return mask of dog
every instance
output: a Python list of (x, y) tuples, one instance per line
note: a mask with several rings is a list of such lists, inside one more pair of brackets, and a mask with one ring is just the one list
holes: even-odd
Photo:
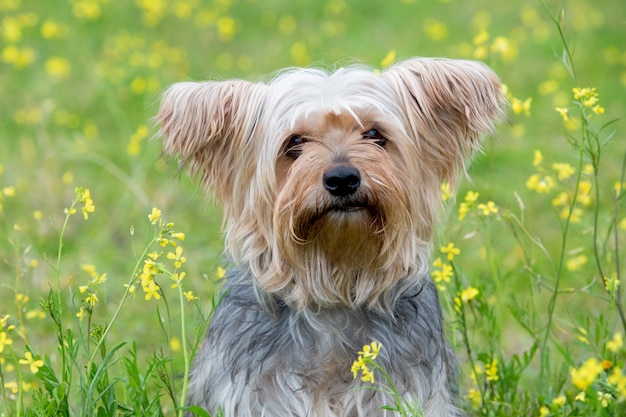
[(471, 61), (435, 58), (413, 58), (395, 64), (380, 72), (358, 65), (332, 71), (298, 68), (279, 71), (268, 83), (237, 80), (175, 83), (165, 91), (157, 117), (165, 153), (172, 155), (223, 204), (226, 255), (233, 266), (226, 276), (221, 302), (214, 312), (207, 337), (196, 354), (189, 384), (188, 404), (201, 407), (216, 417), (364, 417), (396, 415), (380, 407), (394, 405), (394, 398), (382, 390), (360, 389), (364, 383), (354, 377), (350, 368), (362, 346), (376, 340), (382, 347), (376, 362), (383, 367), (404, 399), (420, 406), (425, 417), (457, 416), (454, 357), (445, 340), (441, 307), (428, 270), (434, 228), (441, 203), (441, 182), (453, 183), (465, 171), (467, 158), (479, 147), (482, 135), (491, 133), (502, 112), (503, 94), (497, 75), (483, 63)]

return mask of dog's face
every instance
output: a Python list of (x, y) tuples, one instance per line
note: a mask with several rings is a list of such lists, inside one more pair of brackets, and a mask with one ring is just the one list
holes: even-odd
[(267, 84), (238, 81), (175, 84), (166, 92), (158, 117), (167, 152), (176, 154), (207, 187), (213, 188), (225, 207), (227, 249), (237, 264), (252, 271), (262, 292), (275, 294), (294, 307), (365, 304), (383, 309), (386, 296), (404, 279), (425, 275), (442, 180), (453, 182), (456, 173), (463, 170), (465, 156), (478, 146), (479, 134), (490, 131), (499, 114), (502, 97), (498, 80), (487, 67), (476, 62), (414, 58), (377, 74), (361, 68), (342, 69), (331, 74), (317, 70), (297, 69), (284, 72)]

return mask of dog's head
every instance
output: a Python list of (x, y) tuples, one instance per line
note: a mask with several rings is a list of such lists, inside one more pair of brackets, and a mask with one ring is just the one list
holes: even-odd
[(479, 147), (479, 136), (492, 130), (494, 122), (501, 114), (502, 93), (498, 79), (488, 67), (478, 62), (442, 59), (416, 58), (395, 65), (380, 74), (358, 67), (343, 69), (330, 73), (312, 69), (290, 69), (279, 74), (268, 83), (234, 81), (175, 84), (166, 91), (158, 116), (166, 152), (176, 155), (205, 186), (215, 191), (225, 210), (227, 251), (238, 265), (251, 270), (261, 291), (274, 294), (295, 307), (342, 305), (366, 305), (382, 309), (389, 292), (403, 279), (425, 275), (442, 180), (453, 183), (457, 174), (464, 171), (466, 156)]

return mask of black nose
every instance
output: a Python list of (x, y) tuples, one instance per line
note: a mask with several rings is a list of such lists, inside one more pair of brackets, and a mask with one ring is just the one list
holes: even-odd
[(361, 179), (360, 172), (356, 168), (349, 166), (339, 166), (332, 168), (325, 172), (323, 178), (323, 182), (326, 189), (331, 194), (335, 196), (341, 197), (350, 195), (356, 192), (360, 184)]

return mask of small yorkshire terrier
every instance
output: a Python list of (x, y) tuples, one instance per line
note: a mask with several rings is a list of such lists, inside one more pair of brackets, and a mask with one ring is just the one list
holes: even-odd
[(256, 83), (239, 80), (177, 83), (165, 92), (157, 118), (166, 153), (175, 155), (206, 188), (213, 190), (224, 209), (226, 254), (233, 265), (224, 284), (222, 299), (213, 316), (207, 337), (196, 356), (189, 387), (188, 404), (200, 406), (215, 416), (236, 417), (368, 417), (393, 415), (380, 407), (395, 404), (387, 391), (359, 389), (363, 382), (354, 379), (350, 368), (360, 349), (373, 340), (383, 345), (376, 362), (385, 369), (403, 398), (421, 406), (425, 417), (457, 416), (454, 357), (446, 343), (439, 297), (427, 271), (443, 180), (453, 184), (456, 176), (465, 171), (465, 159), (479, 147), (480, 135), (491, 132), (500, 116), (503, 98), (499, 80), (487, 66), (474, 61), (415, 57), (378, 72), (356, 66), (331, 72), (315, 69), (286, 69), (269, 81)]

